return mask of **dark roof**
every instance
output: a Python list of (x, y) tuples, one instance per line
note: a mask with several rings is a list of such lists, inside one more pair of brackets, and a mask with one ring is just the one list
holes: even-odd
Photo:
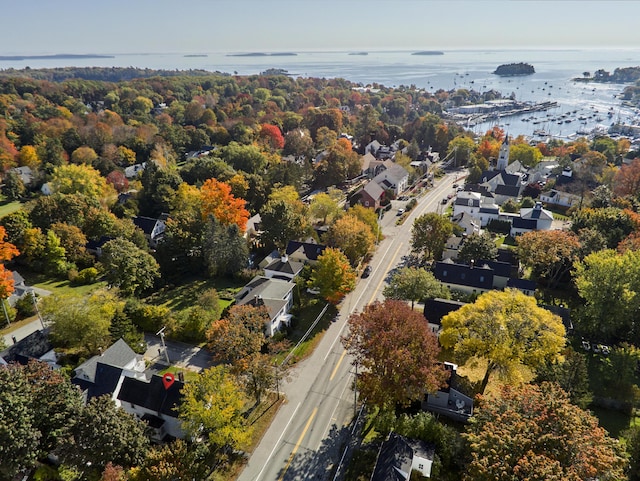
[(102, 395), (111, 395), (115, 390), (123, 370), (121, 367), (114, 366), (98, 362), (95, 366), (95, 372), (93, 376), (94, 381), (93, 382), (77, 377), (72, 378), (71, 382), (75, 385), (79, 386), (83, 391), (87, 390), (87, 401), (94, 397), (98, 397)]
[(433, 459), (435, 452), (435, 447), (423, 441), (408, 439), (393, 432), (389, 436), (389, 437), (382, 445), (378, 454), (375, 467), (370, 481), (407, 481), (411, 473), (411, 467), (413, 458), (415, 453), (426, 459)]
[(287, 274), (296, 275), (301, 271), (304, 266), (302, 263), (294, 261), (287, 260), (283, 262), (282, 258), (278, 258), (270, 263), (270, 264), (263, 269), (268, 270)]
[(439, 298), (425, 300), (424, 305), (424, 317), (432, 324), (440, 325), (443, 317), (451, 312), (455, 311), (466, 304), (463, 302)]
[(509, 263), (491, 260), (477, 260), (475, 264), (479, 266), (484, 265), (488, 265), (493, 271), (495, 276), (503, 277), (507, 277), (507, 278), (511, 276), (511, 270), (512, 266)]
[(488, 187), (483, 185), (477, 184), (466, 184), (464, 187), (464, 191), (475, 192), (480, 193), (484, 195), (486, 194), (490, 194)]
[(137, 216), (132, 219), (134, 224), (138, 227), (147, 235), (152, 235), (153, 231), (158, 220), (154, 218)]
[(85, 246), (87, 250), (97, 250), (97, 249), (102, 247), (108, 242), (113, 239), (113, 237), (105, 236), (101, 236), (100, 239), (96, 240), (88, 240), (86, 246)]
[(0, 352), (0, 357), (4, 359), (7, 363), (13, 362), (25, 365), (32, 359), (39, 359), (45, 354), (53, 349), (48, 337), (48, 330), (39, 330), (32, 333), (6, 349)]
[(298, 250), (302, 248), (307, 259), (311, 261), (316, 261), (319, 255), (321, 255), (324, 250), (326, 246), (319, 244), (305, 242), (295, 241), (289, 241), (286, 248), (286, 254), (290, 255)]
[(499, 214), (499, 208), (497, 207), (480, 207), (479, 211), (480, 213)]
[(518, 266), (518, 260), (515, 253), (512, 249), (503, 248), (499, 248), (498, 251), (497, 260), (501, 262), (505, 262), (509, 263), (514, 266)]
[(561, 306), (547, 305), (540, 305), (545, 309), (560, 317), (561, 318), (567, 332), (573, 331), (573, 325), (571, 319), (571, 313), (570, 309)]
[(139, 358), (139, 357), (124, 340), (120, 338), (100, 355), (92, 357), (80, 365), (75, 370), (76, 376), (87, 377), (90, 382), (95, 379), (96, 370), (98, 363), (107, 364), (116, 367), (123, 368), (128, 364)]
[(153, 375), (149, 383), (130, 377), (125, 377), (117, 397), (120, 401), (130, 403), (147, 409), (152, 411), (173, 417), (179, 416), (176, 409), (182, 401), (182, 396), (180, 392), (184, 384), (176, 378), (172, 385), (166, 390), (164, 386), (162, 377), (158, 375)]
[(521, 181), (520, 175), (510, 174), (505, 171), (500, 171), (504, 184), (508, 186), (517, 186)]
[(488, 171), (483, 171), (481, 175), (481, 179), (483, 183), (491, 180), (495, 177), (499, 175), (501, 171), (495, 170), (486, 170)]
[[(465, 206), (479, 207), (480, 205), (480, 199), (472, 198), (464, 198), (456, 197), (454, 204), (456, 205)], [(468, 202), (472, 200), (471, 204)]]
[(535, 291), (537, 285), (535, 281), (524, 279), (514, 278), (510, 278), (507, 283), (506, 287), (518, 289), (531, 291)]
[(531, 230), (535, 230), (537, 227), (537, 221), (534, 219), (523, 219), (519, 217), (513, 217), (512, 227), (514, 228)]
[(493, 280), (494, 276), (493, 272), (490, 268), (476, 267), (472, 267), (467, 265), (444, 262), (436, 262), (434, 268), (434, 276), (440, 281), (445, 283), (478, 288), (489, 290), (493, 288)]
[(514, 197), (514, 198), (519, 196), (520, 192), (520, 191), (519, 187), (511, 185), (501, 185), (503, 184), (496, 186), (495, 193), (496, 195), (500, 195)]

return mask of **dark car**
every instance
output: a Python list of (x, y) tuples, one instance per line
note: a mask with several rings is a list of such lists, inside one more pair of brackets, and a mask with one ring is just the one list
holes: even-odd
[(362, 276), (360, 277), (364, 278), (368, 277), (371, 273), (372, 269), (371, 266), (366, 266), (362, 273)]

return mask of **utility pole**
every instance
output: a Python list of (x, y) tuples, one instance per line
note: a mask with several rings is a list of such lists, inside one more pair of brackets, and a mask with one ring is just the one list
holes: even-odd
[(30, 292), (32, 297), (34, 307), (40, 321), (41, 325), (43, 329), (45, 328), (44, 324), (43, 319), (39, 311), (37, 303), (36, 294), (35, 292), (32, 288)]
[(171, 364), (169, 359), (168, 352), (165, 342), (164, 336), (164, 332), (166, 328), (166, 326), (165, 326), (156, 333), (157, 337), (159, 335), (161, 339), (161, 341), (163, 348), (167, 364), (169, 365)]
[(356, 359), (355, 364), (355, 368), (354, 389), (354, 419), (357, 418), (357, 385), (358, 367), (358, 363)]

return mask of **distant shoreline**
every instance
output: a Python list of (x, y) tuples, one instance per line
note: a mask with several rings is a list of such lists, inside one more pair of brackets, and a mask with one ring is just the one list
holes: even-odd
[(289, 52), (276, 53), (254, 52), (249, 53), (242, 53), (228, 54), (225, 56), (232, 57), (257, 57), (278, 56), (297, 56), (297, 53)]
[(414, 52), (410, 55), (428, 56), (433, 55), (444, 55), (444, 52), (440, 51), (420, 51), (416, 52)]
[(115, 55), (84, 54), (54, 54), (52, 55), (28, 55), (6, 56), (0, 56), (0, 61), (9, 61), (32, 60), (61, 59), (87, 59), (110, 58), (115, 58)]

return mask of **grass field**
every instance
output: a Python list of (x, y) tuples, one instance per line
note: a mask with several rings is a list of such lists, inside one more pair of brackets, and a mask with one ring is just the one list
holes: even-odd
[(159, 305), (169, 308), (175, 312), (181, 311), (195, 305), (199, 296), (208, 289), (214, 288), (218, 291), (223, 309), (226, 309), (234, 300), (230, 297), (240, 290), (244, 283), (227, 279), (211, 279), (193, 278), (178, 286), (172, 286), (161, 289), (146, 298), (150, 304)]
[(18, 201), (6, 202), (8, 201), (0, 201), (0, 218), (19, 210), (22, 208), (22, 203)]

